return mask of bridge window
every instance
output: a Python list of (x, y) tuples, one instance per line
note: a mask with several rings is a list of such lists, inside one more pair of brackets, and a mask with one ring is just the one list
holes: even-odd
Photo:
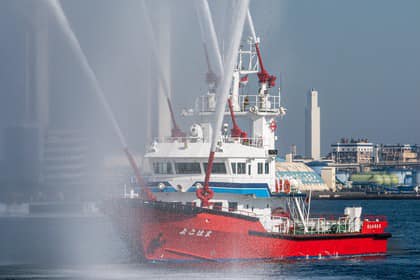
[(172, 166), (170, 162), (153, 162), (153, 170), (155, 174), (173, 174)]
[(244, 162), (233, 162), (232, 164), (231, 162), (232, 169), (232, 173), (235, 174), (246, 174), (246, 163)]
[(258, 162), (257, 164), (258, 174), (263, 174), (263, 163), (262, 162)]
[(267, 161), (265, 164), (265, 174), (269, 174), (269, 164)]
[[(212, 168), (212, 173), (215, 174), (225, 174), (227, 173), (226, 168), (226, 166), (224, 162), (214, 162)], [(208, 163), (203, 163), (204, 170), (206, 173)]]
[(200, 163), (196, 162), (179, 162), (175, 163), (175, 170), (177, 174), (201, 174), (201, 172)]

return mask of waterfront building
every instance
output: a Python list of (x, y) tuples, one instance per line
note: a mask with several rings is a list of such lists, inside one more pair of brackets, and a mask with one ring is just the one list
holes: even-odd
[(315, 89), (311, 89), (307, 95), (307, 106), (305, 110), (305, 152), (307, 158), (311, 158), (315, 160), (319, 160), (321, 151), (320, 150), (320, 108), (318, 104), (318, 93)]
[(345, 164), (352, 163), (363, 164), (372, 163), (374, 159), (374, 144), (369, 142), (367, 139), (359, 139), (355, 140), (341, 139), (341, 141), (337, 143), (331, 145), (331, 151), (330, 156), (333, 161), (337, 163)]
[(378, 153), (379, 161), (388, 161), (409, 162), (415, 162), (418, 160), (419, 156), (420, 147), (416, 145), (402, 144), (397, 144), (395, 145), (382, 145), (378, 146)]

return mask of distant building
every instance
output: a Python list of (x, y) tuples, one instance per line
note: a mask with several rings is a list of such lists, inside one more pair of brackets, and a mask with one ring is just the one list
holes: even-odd
[(87, 139), (77, 130), (49, 130), (45, 141), (44, 158), (43, 171), (44, 183), (46, 187), (65, 188), (80, 186), (86, 184), (88, 173), (88, 155), (87, 157), (88, 149)]
[(307, 106), (305, 112), (305, 152), (307, 158), (311, 158), (315, 160), (319, 160), (320, 158), (320, 108), (318, 104), (318, 91), (311, 89), (307, 96)]
[(416, 145), (402, 144), (398, 144), (394, 145), (382, 145), (378, 146), (377, 154), (380, 161), (389, 161), (410, 162), (416, 162), (419, 157), (420, 147)]
[(292, 144), (291, 147), (290, 152), (294, 158), (297, 154), (297, 146), (294, 144)]
[(40, 181), (40, 143), (39, 127), (32, 125), (22, 125), (5, 128), (3, 132), (3, 141), (4, 176), (5, 181), (17, 187), (22, 187), (21, 191), (27, 193), (29, 187), (35, 187)]
[(367, 139), (350, 140), (346, 139), (341, 139), (340, 143), (331, 144), (331, 151), (330, 155), (331, 159), (335, 162), (344, 164), (349, 163), (354, 163), (361, 164), (372, 163), (374, 159), (374, 144), (367, 141)]
[(374, 144), (365, 139), (347, 139), (343, 138), (337, 143), (331, 145), (331, 150), (328, 156), (331, 159), (335, 162), (344, 164), (349, 163), (364, 164), (386, 162), (415, 162), (419, 160), (420, 152), (420, 146), (416, 145), (402, 144), (391, 144), (382, 145)]

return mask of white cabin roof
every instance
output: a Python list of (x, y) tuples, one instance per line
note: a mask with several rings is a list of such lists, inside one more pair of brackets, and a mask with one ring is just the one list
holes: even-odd
[[(210, 149), (210, 143), (206, 142), (178, 142), (177, 141), (170, 143), (159, 143), (155, 145), (155, 151), (150, 151), (145, 154), (145, 158), (184, 158), (195, 159), (208, 158)], [(237, 142), (238, 143), (223, 143), (220, 151), (216, 152), (216, 158), (263, 158), (267, 157), (266, 150), (261, 147), (255, 147), (241, 144)]]

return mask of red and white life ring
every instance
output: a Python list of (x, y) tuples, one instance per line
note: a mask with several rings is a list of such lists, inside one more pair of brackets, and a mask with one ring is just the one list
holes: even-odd
[(277, 125), (275, 120), (273, 119), (272, 119), (269, 126), (272, 132), (275, 132), (276, 128), (277, 130)]

